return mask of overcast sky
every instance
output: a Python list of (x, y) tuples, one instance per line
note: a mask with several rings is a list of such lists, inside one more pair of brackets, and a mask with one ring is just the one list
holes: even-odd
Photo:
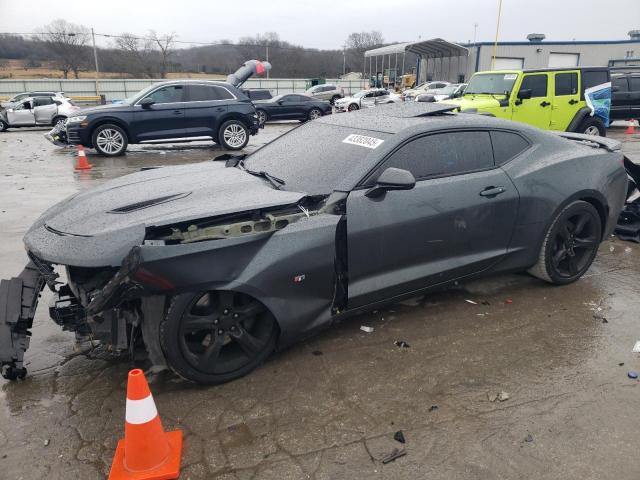
[[(474, 38), (474, 23), (478, 24), (477, 41), (494, 41), (498, 0), (260, 0), (113, 0), (103, 1), (81, 0), (0, 0), (0, 32), (30, 32), (59, 17), (94, 28), (96, 32), (115, 34), (125, 32), (143, 35), (151, 28), (159, 33), (176, 32), (180, 40), (206, 42), (224, 39), (236, 40), (241, 37), (275, 30), (283, 40), (307, 47), (322, 48), (340, 48), (349, 33), (356, 31), (380, 30), (386, 42), (407, 41), (439, 37), (452, 41), (466, 42)], [(528, 32), (545, 33), (548, 40), (568, 40), (627, 39), (629, 30), (640, 29), (640, 0), (504, 0), (499, 40), (524, 40)], [(103, 45), (108, 41), (98, 40)]]

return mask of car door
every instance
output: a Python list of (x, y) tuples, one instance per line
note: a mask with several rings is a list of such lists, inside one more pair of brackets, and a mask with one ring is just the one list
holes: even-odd
[(32, 99), (28, 98), (17, 103), (14, 107), (7, 110), (7, 118), (10, 125), (15, 126), (26, 126), (35, 125), (35, 118), (33, 110)]
[(373, 91), (366, 93), (361, 99), (360, 104), (360, 108), (366, 108), (375, 106), (377, 97), (378, 95), (378, 91)]
[(578, 71), (568, 71), (564, 72), (554, 72), (550, 74), (552, 79), (553, 89), (552, 98), (550, 128), (552, 130), (566, 131), (571, 122), (580, 108), (580, 93), (579, 76)]
[(640, 119), (640, 76), (636, 75), (632, 75), (628, 77), (629, 82), (630, 96), (630, 114), (629, 118)]
[(531, 90), (531, 98), (525, 99), (516, 99), (513, 105), (512, 114), (512, 120), (529, 124), (544, 129), (549, 129), (551, 120), (551, 99), (549, 84), (549, 75), (546, 73), (533, 73), (531, 74), (524, 74), (520, 87), (518, 91)]
[(53, 119), (56, 115), (59, 107), (51, 97), (35, 97), (33, 100), (33, 107), (35, 123), (39, 125), (51, 125)]
[[(184, 101), (185, 89), (183, 85), (165, 85), (151, 92), (134, 105), (133, 119), (130, 125), (132, 136), (141, 142), (146, 141), (185, 137), (185, 106)], [(139, 104), (146, 98), (152, 99), (154, 103), (146, 107)]]
[[(519, 197), (511, 181), (501, 168), (495, 167), (489, 131), (458, 131), (424, 136), (411, 140), (392, 153), (364, 183), (364, 187), (352, 191), (347, 200), (348, 269), (349, 273), (349, 308), (355, 308), (484, 270), (496, 262), (506, 253), (515, 222)], [(416, 186), (410, 190), (387, 191), (382, 197), (370, 198), (364, 194), (383, 171), (390, 167), (401, 168), (412, 172), (416, 178)]]
[(301, 103), (298, 95), (289, 94), (291, 95), (285, 95), (278, 103), (278, 118), (283, 119), (299, 119), (300, 115)]
[(629, 90), (629, 84), (628, 77), (626, 76), (612, 77), (612, 101), (610, 111), (610, 115), (611, 119), (628, 119), (632, 117), (631, 112), (631, 94)]
[(190, 84), (186, 86), (187, 94), (185, 106), (185, 137), (198, 137), (205, 136), (217, 139), (221, 119), (228, 109), (228, 103), (236, 97), (227, 89), (217, 85), (197, 84)]

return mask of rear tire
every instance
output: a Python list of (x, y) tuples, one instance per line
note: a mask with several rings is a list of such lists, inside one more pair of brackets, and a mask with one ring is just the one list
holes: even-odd
[(312, 108), (309, 112), (308, 115), (308, 119), (309, 121), (314, 120), (321, 117), (322, 116), (322, 112), (320, 109), (316, 108)]
[(113, 124), (104, 124), (97, 127), (92, 134), (92, 145), (97, 152), (102, 155), (111, 157), (123, 155), (127, 149), (128, 143), (127, 135), (123, 129), (117, 125)]
[(599, 118), (595, 117), (587, 116), (581, 123), (577, 129), (577, 133), (606, 137), (606, 128), (603, 122)]
[(596, 256), (602, 236), (601, 219), (596, 209), (590, 203), (583, 201), (574, 201), (565, 207), (554, 219), (546, 234), (541, 247), (537, 263), (527, 271), (532, 275), (553, 284), (560, 285), (568, 284), (577, 280), (588, 270)]
[(339, 95), (333, 95), (335, 96), (331, 97), (330, 102), (331, 105), (334, 105), (336, 101), (337, 100), (341, 98)]
[(204, 291), (206, 292), (186, 293), (175, 296), (160, 327), (160, 342), (168, 364), (177, 374), (189, 380), (203, 384), (220, 384), (242, 377), (260, 365), (274, 351), (279, 329), (275, 319), (262, 303), (247, 295), (229, 291)]
[(245, 147), (249, 140), (249, 132), (246, 126), (238, 120), (232, 119), (222, 124), (219, 131), (218, 142), (222, 147), (228, 150), (239, 150)]

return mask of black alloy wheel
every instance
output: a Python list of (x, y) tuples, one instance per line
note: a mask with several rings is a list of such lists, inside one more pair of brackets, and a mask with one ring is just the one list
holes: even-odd
[(589, 269), (597, 253), (602, 234), (600, 217), (596, 209), (589, 202), (577, 201), (567, 206), (556, 218), (548, 232), (543, 244), (538, 263), (529, 271), (535, 276), (555, 284), (567, 284), (577, 280)]
[(181, 294), (174, 298), (161, 329), (161, 342), (169, 364), (179, 375), (196, 382), (208, 384), (217, 384), (229, 381), (242, 376), (254, 369), (268, 357), (274, 349), (278, 331), (277, 322), (262, 303), (246, 295), (230, 291), (210, 291), (205, 292)]

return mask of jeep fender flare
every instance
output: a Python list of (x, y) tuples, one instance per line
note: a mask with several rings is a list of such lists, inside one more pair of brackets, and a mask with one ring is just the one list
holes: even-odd
[(592, 113), (590, 108), (585, 106), (579, 109), (574, 116), (574, 117), (565, 131), (572, 132), (576, 132), (576, 131), (584, 119)]

